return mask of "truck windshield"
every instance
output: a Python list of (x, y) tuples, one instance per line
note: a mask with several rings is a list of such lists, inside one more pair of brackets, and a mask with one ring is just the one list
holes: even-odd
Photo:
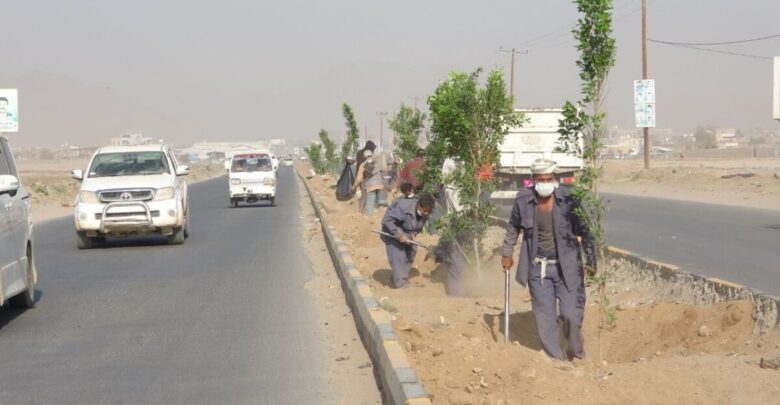
[(106, 153), (97, 155), (94, 159), (89, 171), (89, 177), (105, 177), (139, 175), (152, 175), (169, 174), (170, 172), (167, 160), (163, 152), (130, 152), (128, 153)]
[(266, 155), (256, 155), (252, 156), (235, 156), (233, 159), (231, 169), (232, 172), (257, 172), (272, 171), (272, 166), (271, 159)]

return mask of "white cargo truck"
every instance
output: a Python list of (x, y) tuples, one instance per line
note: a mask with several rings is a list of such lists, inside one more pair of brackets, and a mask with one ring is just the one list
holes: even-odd
[(583, 168), (583, 161), (580, 157), (570, 154), (556, 151), (560, 135), (558, 131), (560, 127), (559, 122), (563, 117), (561, 108), (530, 108), (515, 110), (525, 114), (526, 121), (519, 127), (512, 128), (500, 147), (500, 164), (495, 173), (501, 181), (500, 189), (493, 194), (493, 199), (514, 199), (518, 190), (532, 185), (530, 167), (535, 159), (548, 159), (557, 162), (559, 181), (563, 184), (573, 184), (575, 174)]

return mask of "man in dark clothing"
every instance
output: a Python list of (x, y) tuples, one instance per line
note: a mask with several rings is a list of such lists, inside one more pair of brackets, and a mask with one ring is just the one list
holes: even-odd
[(561, 360), (566, 359), (560, 344), (559, 311), (564, 335), (568, 341), (567, 355), (571, 358), (585, 358), (584, 344), (581, 332), (586, 298), (585, 293), (583, 266), (580, 257), (580, 244), (577, 237), (581, 237), (589, 266), (595, 264), (595, 254), (592, 237), (587, 226), (575, 212), (577, 203), (567, 189), (558, 187), (554, 174), (557, 167), (554, 161), (539, 159), (534, 162), (531, 168), (535, 184), (533, 190), (525, 189), (518, 192), (509, 222), (502, 250), (502, 266), (506, 272), (513, 266), (513, 251), (520, 231), (523, 236), (516, 280), (523, 286), (529, 285), (533, 311), (535, 316), (542, 347), (549, 356)]
[(424, 195), (419, 198), (400, 198), (395, 200), (388, 209), (382, 220), (382, 231), (392, 236), (381, 235), (381, 239), (385, 243), (388, 260), (392, 270), (392, 283), (397, 288), (405, 288), (409, 286), (409, 279), (413, 262), (416, 256), (417, 247), (409, 243), (417, 234), (421, 232), (427, 221), (428, 217), (433, 210), (435, 202), (432, 196)]

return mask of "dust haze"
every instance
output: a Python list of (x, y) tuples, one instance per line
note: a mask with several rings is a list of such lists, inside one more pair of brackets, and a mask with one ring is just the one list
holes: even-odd
[[(49, 2), (2, 0), (3, 37), (0, 88), (20, 88), (20, 133), (11, 135), (16, 146), (73, 144), (100, 145), (125, 132), (138, 132), (181, 145), (203, 140), (248, 140), (282, 138), (295, 143), (314, 138), (321, 127), (339, 136), (345, 132), (339, 104), (346, 101), (354, 107), (361, 129), (375, 139), (379, 131), (378, 111), (394, 112), (401, 102), (413, 104), (411, 97), (427, 97), (450, 70), (472, 70), (477, 67), (504, 69), (508, 74), (509, 56), (498, 51), (500, 46), (530, 51), (517, 59), (517, 104), (524, 107), (559, 106), (578, 95), (576, 51), (569, 32), (578, 15), (571, 1), (555, 0), (536, 2), (397, 1), (385, 3), (348, 0), (335, 2), (167, 1), (104, 2), (81, 0)], [(771, 118), (771, 62), (649, 44), (650, 76), (658, 81), (658, 126), (686, 130), (708, 124), (740, 128), (780, 128)], [(649, 1), (649, 37), (662, 40), (708, 42), (776, 34), (780, 2), (769, 0), (738, 2), (726, 0)], [(615, 32), (619, 58), (612, 74), (607, 105), (610, 125), (633, 127), (632, 80), (640, 77), (640, 0), (615, 0)], [(722, 48), (762, 56), (780, 55), (780, 39)]]

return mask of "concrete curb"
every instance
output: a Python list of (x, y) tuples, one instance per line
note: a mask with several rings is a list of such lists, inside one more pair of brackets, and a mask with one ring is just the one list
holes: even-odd
[(327, 246), (340, 279), (346, 300), (353, 313), (359, 334), (374, 364), (374, 369), (382, 389), (383, 403), (390, 404), (423, 405), (432, 403), (423, 387), (415, 370), (411, 366), (393, 328), (389, 314), (380, 307), (379, 301), (375, 298), (368, 282), (357, 269), (348, 250), (335, 229), (327, 224), (327, 216), (305, 178), (295, 170), (307, 191), (316, 214), (320, 221)]
[[(626, 281), (643, 285), (651, 290), (656, 296), (667, 301), (697, 305), (707, 305), (720, 302), (750, 299), (755, 305), (753, 316), (755, 322), (753, 334), (761, 334), (773, 330), (780, 330), (780, 298), (769, 295), (734, 282), (712, 277), (706, 277), (686, 271), (675, 265), (664, 263), (609, 245), (607, 251), (608, 270), (615, 281)], [(490, 217), (494, 224), (505, 227), (509, 221), (496, 217)]]

